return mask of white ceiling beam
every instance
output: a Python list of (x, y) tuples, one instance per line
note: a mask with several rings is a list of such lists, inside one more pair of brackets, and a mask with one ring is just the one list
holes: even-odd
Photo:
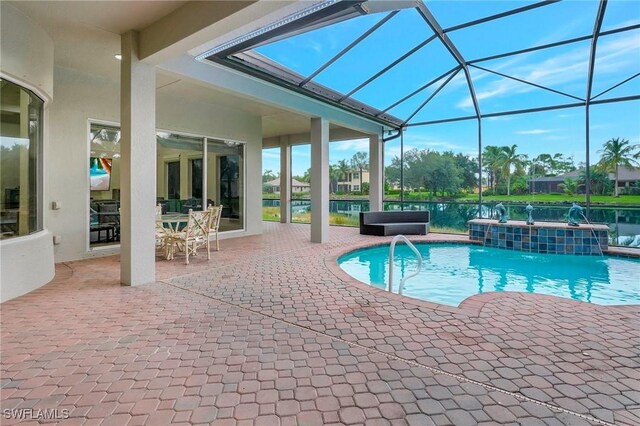
[[(302, 133), (286, 135), (281, 135), (263, 138), (263, 148), (271, 148), (280, 147), (281, 136), (285, 136), (288, 138), (289, 144), (294, 145), (310, 144), (310, 132)], [(358, 139), (364, 139), (369, 137), (369, 135), (352, 129), (342, 128), (329, 129), (329, 142), (335, 142)]]
[(139, 50), (141, 59), (148, 63), (158, 64), (171, 58), (188, 52), (197, 53), (212, 42), (237, 32), (248, 31), (254, 27), (259, 26), (267, 18), (271, 19), (274, 14), (278, 16), (282, 14), (296, 2), (288, 0), (271, 1), (243, 0), (232, 1), (226, 0), (222, 1), (193, 1), (187, 3), (168, 15), (155, 22), (140, 32)]
[(322, 117), (341, 126), (368, 134), (381, 134), (383, 129), (381, 124), (309, 97), (230, 69), (214, 63), (197, 61), (189, 55), (183, 55), (162, 63), (158, 67), (167, 72), (181, 76), (198, 84), (210, 85), (224, 91), (238, 95), (247, 99), (277, 107), (288, 111), (313, 117)]

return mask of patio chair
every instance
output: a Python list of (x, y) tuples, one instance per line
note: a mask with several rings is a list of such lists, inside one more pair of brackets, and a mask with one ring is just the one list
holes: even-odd
[(209, 235), (211, 238), (215, 233), (216, 247), (216, 251), (219, 251), (219, 242), (218, 235), (219, 227), (221, 216), (223, 206), (221, 205), (216, 207), (209, 204), (208, 209), (211, 213), (210, 225), (209, 230)]
[(168, 229), (164, 227), (164, 225), (161, 220), (162, 218), (162, 205), (158, 204), (156, 207), (156, 225), (155, 229), (156, 237), (156, 250), (163, 250), (166, 258), (168, 255), (168, 240), (170, 236), (170, 233)]
[(169, 244), (177, 244), (179, 248), (185, 252), (186, 256), (186, 264), (189, 265), (189, 255), (197, 255), (197, 249), (202, 246), (206, 246), (207, 250), (207, 257), (210, 261), (209, 226), (211, 222), (211, 210), (199, 211), (189, 210), (189, 215), (187, 225), (183, 231), (171, 234)]

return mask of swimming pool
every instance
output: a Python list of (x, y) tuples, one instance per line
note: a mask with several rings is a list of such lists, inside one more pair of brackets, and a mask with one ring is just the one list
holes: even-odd
[[(412, 297), (437, 303), (456, 306), (471, 295), (494, 291), (516, 291), (552, 295), (602, 305), (640, 304), (640, 259), (622, 258), (607, 256), (580, 256), (531, 253), (472, 245), (415, 243), (423, 258), (422, 273), (405, 281), (403, 294)], [(386, 288), (388, 281), (388, 245), (355, 250), (338, 258), (339, 266), (353, 278), (380, 288)], [(395, 250), (394, 273), (394, 293), (401, 278), (414, 272), (417, 266), (417, 259), (408, 246), (399, 244)]]

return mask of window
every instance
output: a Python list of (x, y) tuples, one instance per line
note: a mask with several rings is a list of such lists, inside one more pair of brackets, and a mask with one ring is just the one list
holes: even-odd
[(359, 191), (360, 189), (359, 185), (353, 185), (353, 191)]
[[(162, 206), (163, 213), (184, 214), (188, 213), (189, 209), (198, 210), (206, 209), (208, 205), (224, 205), (220, 225), (220, 232), (244, 229), (244, 143), (225, 141), (199, 136), (193, 136), (157, 130), (157, 150), (156, 203)], [(120, 242), (120, 183), (119, 179), (120, 167), (120, 130), (118, 126), (92, 123), (90, 129), (90, 214), (89, 238), (91, 247)]]
[(117, 126), (95, 123), (91, 123), (90, 128), (90, 149), (89, 168), (90, 190), (90, 215), (89, 238), (91, 246), (106, 244), (112, 244), (120, 240), (120, 217), (119, 212), (120, 204), (120, 130)]
[(0, 141), (0, 239), (6, 239), (33, 233), (42, 229), (41, 212), (38, 206), (41, 200), (39, 163), (41, 154), (42, 116), (44, 102), (30, 91), (8, 81), (0, 79), (1, 88)]
[(207, 204), (223, 205), (220, 227), (220, 232), (244, 229), (244, 152), (244, 144), (232, 141), (226, 141), (207, 139), (207, 173), (208, 177), (207, 186)]
[(354, 172), (352, 176), (354, 180), (355, 179), (359, 179), (359, 174), (358, 172)]

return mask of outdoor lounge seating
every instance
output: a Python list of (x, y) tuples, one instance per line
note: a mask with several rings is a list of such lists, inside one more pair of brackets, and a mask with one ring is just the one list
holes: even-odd
[(387, 236), (403, 234), (414, 235), (426, 235), (429, 231), (429, 223), (430, 215), (428, 211), (401, 211), (397, 212), (360, 212), (360, 234), (365, 235)]

